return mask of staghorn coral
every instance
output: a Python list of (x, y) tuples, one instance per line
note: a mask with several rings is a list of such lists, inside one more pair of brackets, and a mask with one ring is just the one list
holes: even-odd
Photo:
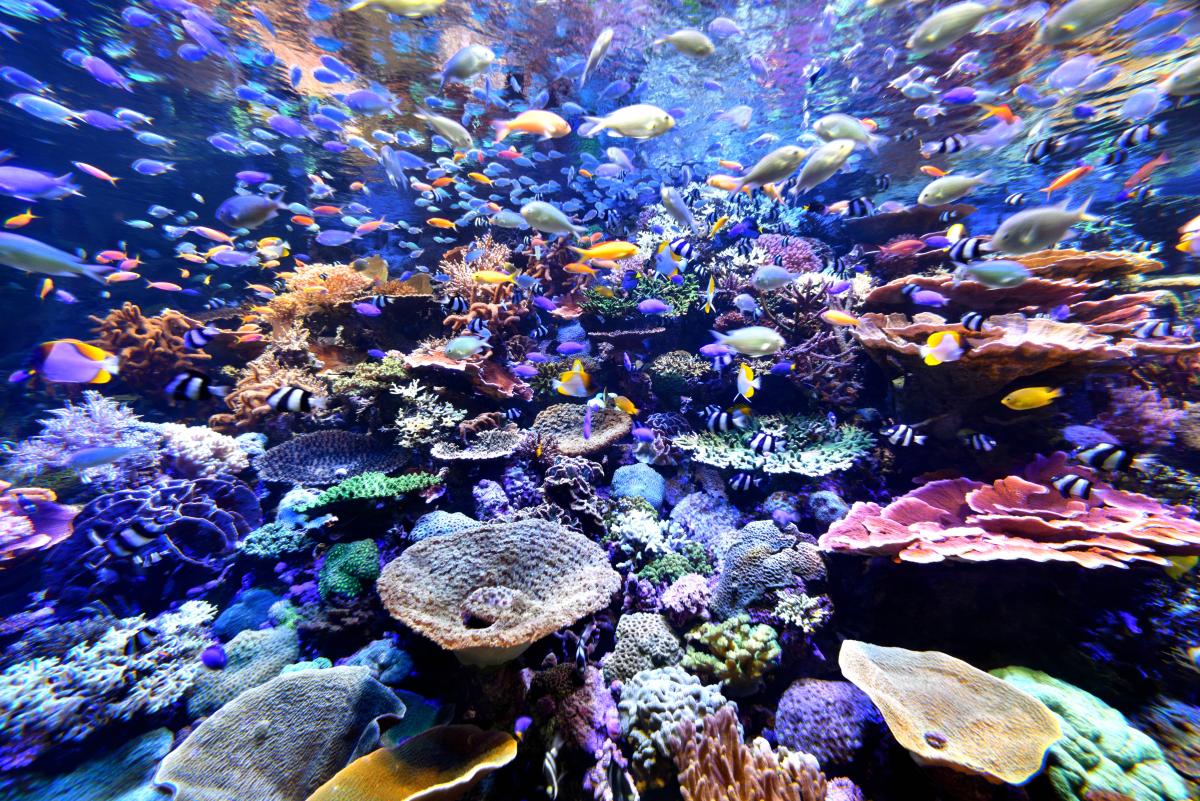
[(581, 535), (548, 522), (526, 521), (481, 526), (422, 540), (386, 566), (376, 586), (384, 605), (393, 616), (468, 662), (490, 664), (514, 658), (536, 640), (607, 605), (620, 586), (620, 578), (609, 566), (603, 550)]
[[(674, 438), (674, 445), (689, 453), (695, 461), (723, 469), (819, 477), (849, 469), (867, 455), (874, 441), (870, 434), (853, 425), (832, 425), (824, 416), (778, 415), (766, 415), (754, 418), (744, 431), (688, 433)], [(779, 433), (787, 443), (785, 448), (767, 453), (755, 453), (748, 444), (759, 430)]]
[(359, 501), (390, 499), (421, 491), (440, 484), (443, 476), (422, 472), (407, 473), (396, 477), (390, 477), (381, 472), (365, 472), (343, 480), (335, 485), (324, 490), (314, 498), (296, 506), (296, 511), (304, 514), (331, 504)]
[(246, 432), (258, 427), (266, 418), (275, 413), (267, 403), (271, 395), (281, 387), (290, 386), (305, 390), (322, 397), (325, 393), (324, 385), (305, 370), (285, 365), (276, 354), (269, 351), (247, 364), (241, 372), (235, 385), (223, 400), (230, 411), (215, 414), (209, 418), (209, 424), (215, 429), (225, 432)]
[[(969, 561), (1028, 559), (1035, 561), (1064, 561), (1090, 568), (1127, 566), (1137, 563), (1166, 566), (1170, 556), (1200, 555), (1200, 524), (1190, 518), (1191, 508), (1166, 506), (1145, 495), (1119, 491), (1101, 482), (1092, 470), (1068, 463), (1066, 454), (1038, 457), (1020, 476), (1011, 476), (986, 484), (963, 478), (932, 481), (883, 508), (873, 503), (856, 502), (846, 517), (833, 525), (819, 541), (824, 551), (889, 555), (901, 561), (928, 563), (947, 559)], [(1050, 484), (1054, 477), (1071, 472), (1095, 482), (1090, 500), (1066, 499)]]
[(441, 399), (418, 381), (414, 380), (404, 385), (394, 385), (389, 390), (392, 401), (399, 402), (400, 409), (391, 428), (396, 432), (396, 442), (399, 447), (409, 449), (444, 439), (453, 434), (458, 423), (465, 418), (466, 412)]
[(296, 630), (290, 627), (280, 627), (272, 629), (240, 631), (224, 646), (227, 662), (222, 669), (203, 668), (197, 673), (194, 687), (187, 701), (188, 712), (193, 718), (210, 715), (246, 691), (263, 684), (276, 677), (289, 664), (299, 659), (299, 645)]
[(570, 404), (564, 403), (549, 406), (537, 415), (532, 425), (532, 430), (539, 435), (544, 443), (552, 443), (557, 452), (565, 456), (586, 456), (600, 453), (625, 438), (632, 429), (632, 420), (625, 412), (611, 408), (592, 410), (590, 437), (584, 437), (584, 420), (587, 407), (583, 404)]
[(685, 719), (671, 739), (672, 752), (679, 771), (678, 779), (683, 801), (825, 801), (827, 789), (826, 780), (815, 758), (806, 754), (790, 752), (782, 748), (772, 749), (765, 739), (757, 738), (748, 746), (744, 744), (735, 706), (725, 705), (703, 720), (703, 729), (698, 729), (695, 720)]
[(407, 456), (404, 452), (387, 446), (374, 437), (341, 430), (327, 430), (298, 436), (268, 450), (253, 463), (261, 480), (300, 485), (331, 485), (354, 475), (369, 472), (385, 473), (400, 469), (407, 463)]
[[(0, 772), (21, 768), (64, 743), (81, 742), (114, 722), (129, 721), (167, 709), (189, 690), (201, 665), (197, 655), (208, 644), (207, 625), (217, 610), (203, 601), (189, 601), (173, 612), (163, 614), (148, 622), (142, 615), (118, 620), (97, 640), (80, 642), (64, 652), (12, 664), (0, 676)], [(149, 634), (152, 647), (126, 654), (128, 641), (138, 634)]]
[(666, 619), (660, 615), (648, 613), (634, 613), (621, 616), (618, 621), (615, 633), (616, 644), (614, 650), (605, 656), (601, 662), (604, 678), (608, 682), (627, 682), (640, 671), (677, 664), (683, 656), (683, 648), (679, 639), (671, 629)]
[(203, 426), (189, 426), (171, 423), (157, 424), (156, 429), (163, 437), (161, 451), (171, 472), (185, 478), (211, 477), (224, 474), (235, 475), (249, 468), (249, 459), (246, 453), (233, 438)]
[(75, 470), (83, 480), (99, 491), (137, 486), (153, 479), (155, 467), (159, 459), (160, 435), (149, 425), (144, 423), (132, 409), (93, 390), (86, 390), (81, 403), (68, 403), (61, 409), (52, 410), (49, 417), (38, 420), (42, 428), (39, 433), (18, 443), (5, 466), (17, 476), (28, 479), (51, 470), (70, 466), (72, 454), (92, 448), (129, 448), (128, 453), (112, 462)]
[(131, 387), (150, 396), (161, 395), (162, 389), (179, 371), (199, 369), (210, 356), (202, 351), (193, 351), (186, 348), (183, 339), (185, 332), (201, 324), (176, 311), (167, 309), (152, 317), (145, 316), (137, 305), (127, 301), (118, 309), (112, 309), (103, 317), (89, 317), (95, 323), (93, 344), (120, 358), (120, 378)]
[(832, 609), (827, 596), (812, 596), (795, 592), (781, 592), (771, 615), (782, 626), (797, 629), (805, 634), (812, 634), (826, 625), (832, 617)]
[(733, 694), (741, 695), (752, 692), (761, 686), (763, 678), (780, 663), (781, 649), (776, 631), (766, 624), (752, 624), (748, 615), (739, 615), (717, 622), (704, 623), (686, 635), (690, 646), (681, 663), (684, 668), (721, 683), (723, 689)]
[(1166, 761), (1160, 748), (1146, 735), (1132, 727), (1121, 713), (1090, 693), (1039, 671), (1021, 667), (1008, 667), (992, 671), (992, 675), (1036, 699), (1047, 707), (1061, 729), (1061, 739), (1049, 747), (1049, 762), (1046, 772), (1055, 793), (1062, 801), (1084, 801), (1099, 793), (1116, 793), (1141, 801), (1183, 801), (1192, 798), (1184, 781)]
[(1046, 753), (1063, 734), (1057, 718), (1039, 699), (1020, 689), (947, 654), (935, 651), (921, 652), (845, 640), (838, 657), (843, 676), (867, 694), (881, 712), (892, 734), (918, 761), (1001, 782), (1021, 784), (1042, 770)]

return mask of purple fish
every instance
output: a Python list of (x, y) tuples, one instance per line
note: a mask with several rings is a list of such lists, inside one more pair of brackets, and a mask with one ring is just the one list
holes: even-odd
[(642, 301), (636, 306), (641, 313), (649, 315), (660, 315), (665, 314), (671, 311), (671, 306), (658, 299), (653, 298)]
[(227, 656), (225, 650), (221, 644), (213, 644), (204, 649), (201, 655), (201, 661), (205, 667), (211, 670), (221, 670), (227, 665)]
[(381, 309), (369, 302), (362, 302), (353, 304), (352, 308), (359, 314), (365, 317), (377, 317), (381, 315)]
[(748, 57), (747, 62), (753, 74), (759, 77), (765, 77), (768, 73), (768, 66), (765, 60), (760, 55), (752, 55)]
[(928, 247), (935, 249), (939, 249), (948, 247), (953, 243), (945, 235), (930, 235), (922, 238)]
[(322, 144), (323, 149), (335, 153), (341, 153), (349, 149), (349, 146), (344, 143), (336, 141), (327, 141)]
[(537, 364), (552, 362), (552, 358), (546, 354), (534, 351), (526, 354), (526, 360)]
[(701, 347), (698, 352), (706, 358), (715, 358), (727, 355), (731, 355), (734, 351), (726, 345), (719, 343), (711, 343)]
[(956, 104), (968, 104), (974, 102), (978, 96), (976, 91), (973, 87), (967, 86), (960, 86), (943, 93), (940, 100), (945, 103)]
[(122, 121), (113, 116), (98, 110), (86, 110), (79, 116), (85, 123), (97, 129), (111, 131), (125, 130), (131, 127), (128, 123)]
[(26, 381), (34, 374), (28, 370), (19, 370), (10, 374), (8, 378), (8, 383), (20, 383)]
[(936, 307), (940, 308), (948, 304), (949, 300), (947, 297), (933, 290), (917, 289), (909, 294), (910, 300), (917, 305)]
[(742, 30), (735, 21), (727, 17), (720, 16), (715, 18), (709, 23), (708, 28), (709, 33), (723, 37), (741, 34)]
[(829, 294), (834, 295), (842, 294), (850, 289), (852, 285), (851, 281), (843, 279), (831, 283), (827, 286), (826, 290)]
[(74, 193), (79, 188), (70, 182), (71, 175), (56, 176), (40, 171), (3, 164), (0, 168), (0, 194), (31, 202), (43, 199), (58, 199)]
[(132, 5), (125, 8), (122, 12), (122, 17), (126, 23), (135, 28), (148, 27), (157, 24), (159, 18), (137, 7)]
[(583, 437), (585, 440), (590, 439), (592, 431), (592, 416), (593, 410), (590, 404), (586, 406), (585, 411), (582, 428)]
[[(35, 348), (34, 365), (38, 373), (48, 381), (60, 383), (90, 383), (103, 373), (117, 373), (117, 357), (113, 356), (97, 359), (82, 352), (78, 346), (69, 341), (57, 341)], [(88, 353), (95, 353), (94, 348)]]
[(176, 53), (183, 60), (192, 63), (196, 63), (202, 61), (208, 56), (208, 52), (202, 47), (194, 43), (184, 43), (177, 48)]
[(65, 290), (59, 289), (55, 290), (54, 299), (65, 304), (73, 304), (78, 302), (78, 299), (71, 293)]
[(110, 64), (99, 57), (89, 55), (83, 59), (81, 66), (99, 82), (110, 87), (122, 89), (129, 92), (133, 91), (130, 81)]
[(794, 363), (789, 361), (785, 361), (773, 364), (769, 371), (773, 375), (787, 375), (793, 372), (795, 368)]
[(366, 353), (372, 358), (377, 359), (382, 359), (386, 358), (387, 354), (385, 351), (378, 349), (368, 349)]
[(231, 250), (227, 250), (216, 253), (211, 257), (211, 261), (226, 267), (240, 267), (258, 263), (258, 258), (252, 254), (241, 251)]
[(207, 137), (207, 140), (212, 146), (221, 151), (233, 154), (243, 154), (243, 148), (241, 142), (231, 134), (221, 132)]
[(326, 230), (319, 233), (316, 238), (316, 242), (321, 245), (328, 246), (344, 246), (357, 237), (351, 232), (340, 230)]
[(1082, 120), (1089, 119), (1097, 114), (1097, 110), (1093, 107), (1085, 104), (1079, 104), (1072, 109), (1072, 113), (1075, 118)]
[(654, 430), (642, 426), (634, 427), (631, 433), (635, 440), (648, 443), (653, 441), (655, 437)]
[(246, 170), (236, 173), (236, 178), (244, 183), (251, 185), (255, 185), (263, 183), (270, 180), (271, 176), (269, 173), (252, 170)]
[(519, 740), (523, 737), (524, 733), (533, 725), (533, 719), (527, 716), (522, 716), (517, 719), (514, 724), (514, 733)]
[(539, 308), (548, 312), (557, 309), (557, 304), (549, 298), (544, 296), (535, 296), (532, 300), (533, 304)]
[(196, 43), (205, 50), (220, 57), (228, 57), (229, 51), (213, 33), (204, 26), (191, 19), (185, 19), (181, 21), (181, 26)]
[(151, 159), (142, 158), (134, 161), (131, 166), (137, 172), (144, 175), (155, 176), (163, 174), (174, 169), (174, 164)]
[(562, 342), (556, 348), (556, 352), (565, 356), (576, 355), (583, 352), (585, 348), (584, 344), (579, 342)]
[(535, 377), (538, 373), (538, 369), (532, 365), (522, 363), (513, 368), (513, 373), (523, 379), (529, 379)]
[(269, 127), (276, 132), (292, 138), (307, 138), (313, 134), (308, 128), (297, 121), (288, 117), (276, 114), (270, 117), (267, 122)]

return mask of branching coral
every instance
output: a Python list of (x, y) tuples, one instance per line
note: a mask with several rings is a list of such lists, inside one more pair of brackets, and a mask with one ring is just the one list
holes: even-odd
[(727, 704), (705, 719), (700, 730), (693, 719), (683, 720), (670, 742), (679, 771), (679, 785), (684, 801), (826, 801), (826, 778), (813, 757), (802, 753), (792, 753), (782, 748), (773, 750), (765, 739), (757, 738), (748, 746), (744, 744), (735, 708)]
[(782, 653), (776, 630), (765, 624), (752, 624), (748, 615), (739, 615), (722, 621), (705, 623), (688, 633), (689, 648), (681, 663), (684, 668), (722, 683), (723, 688), (733, 694), (744, 694), (754, 690), (760, 686), (764, 676), (778, 665)]
[(642, 317), (636, 306), (641, 302), (648, 299), (662, 300), (670, 309), (661, 316), (668, 318), (683, 317), (695, 306), (699, 298), (698, 281), (694, 276), (686, 276), (682, 284), (676, 284), (654, 273), (645, 273), (637, 275), (636, 284), (632, 290), (611, 296), (603, 295), (590, 287), (584, 291), (581, 306), (586, 312), (604, 317), (608, 320)]
[(458, 423), (465, 418), (466, 412), (439, 398), (418, 381), (414, 380), (405, 385), (395, 385), (390, 388), (391, 398), (401, 404), (392, 428), (397, 432), (396, 441), (401, 448), (413, 448), (440, 440), (452, 435)]
[[(505, 244), (495, 242), (489, 234), (473, 241), (468, 247), (453, 248), (446, 253), (439, 265), (439, 271), (449, 276), (443, 288), (446, 297), (462, 298), (469, 304), (465, 312), (448, 315), (442, 323), (457, 332), (464, 329), (476, 319), (495, 335), (513, 334), (529, 311), (528, 301), (514, 302), (512, 282), (489, 284), (475, 280), (473, 276), (478, 272), (510, 272), (512, 251)], [(465, 257), (470, 252), (477, 257), (468, 262)]]
[(162, 453), (172, 473), (187, 478), (211, 477), (224, 474), (235, 475), (249, 468), (249, 458), (234, 438), (217, 432), (203, 426), (188, 426), (172, 423), (158, 424), (156, 430), (163, 436)]
[(127, 301), (118, 309), (111, 309), (104, 318), (94, 316), (90, 318), (94, 323), (95, 345), (120, 357), (120, 378), (133, 388), (152, 396), (161, 395), (164, 386), (181, 370), (196, 369), (211, 357), (201, 351), (190, 350), (184, 345), (183, 335), (200, 324), (178, 312), (167, 309), (152, 317), (145, 317), (138, 306)]
[(324, 385), (305, 370), (284, 365), (273, 352), (267, 352), (246, 365), (236, 383), (224, 400), (231, 412), (214, 414), (208, 422), (217, 430), (241, 432), (252, 430), (261, 424), (264, 419), (274, 413), (267, 401), (275, 391), (284, 386), (289, 386), (305, 390), (319, 397), (325, 395)]
[(346, 479), (323, 491), (312, 500), (295, 507), (297, 512), (306, 513), (331, 504), (356, 501), (390, 499), (421, 491), (440, 484), (443, 476), (422, 472), (414, 472), (391, 478), (380, 472), (367, 472)]
[(142, 421), (128, 406), (105, 397), (97, 392), (89, 390), (84, 393), (83, 403), (68, 403), (64, 408), (53, 410), (50, 417), (40, 420), (43, 431), (17, 445), (7, 465), (16, 475), (27, 478), (36, 476), (48, 470), (71, 466), (73, 455), (94, 448), (116, 448), (129, 450), (109, 463), (77, 468), (82, 478), (99, 490), (123, 488), (139, 485), (153, 479), (153, 470), (159, 458), (160, 435)]
[[(818, 477), (849, 469), (868, 454), (874, 442), (870, 434), (855, 426), (847, 424), (833, 426), (824, 417), (793, 415), (766, 415), (754, 419), (744, 431), (708, 432), (681, 435), (674, 439), (674, 445), (691, 454), (695, 461), (716, 467), (734, 470), (759, 471), (771, 474), (795, 474), (812, 477)], [(782, 449), (766, 453), (756, 453), (749, 445), (757, 431), (776, 432), (786, 443)]]
[[(924, 563), (951, 560), (977, 561), (1021, 559), (1071, 562), (1086, 567), (1125, 567), (1137, 563), (1166, 566), (1170, 556), (1200, 555), (1200, 524), (1191, 518), (1191, 508), (1166, 506), (1147, 496), (1117, 490), (1101, 482), (1091, 469), (1068, 464), (1066, 454), (1058, 453), (1048, 457), (1038, 457), (1021, 476), (1012, 476), (987, 484), (963, 478), (932, 481), (883, 508), (873, 503), (856, 502), (847, 517), (832, 526), (820, 540), (822, 549), (835, 552), (890, 555), (901, 561)], [(1071, 472), (1094, 482), (1090, 499), (1064, 498), (1052, 485), (1053, 478)]]
[(646, 370), (651, 378), (651, 384), (656, 394), (665, 399), (677, 401), (680, 395), (685, 394), (693, 390), (698, 383), (713, 374), (713, 368), (709, 362), (688, 351), (678, 350), (662, 354), (651, 361)]
[(366, 398), (372, 398), (384, 394), (393, 386), (398, 385), (409, 377), (402, 357), (389, 354), (382, 359), (359, 362), (350, 372), (337, 374), (332, 377), (330, 386), (332, 393), (340, 395), (351, 395)]
[[(99, 640), (82, 643), (59, 655), (48, 656), (12, 665), (0, 674), (0, 771), (21, 768), (65, 742), (80, 742), (114, 722), (128, 721), (169, 708), (190, 688), (201, 665), (197, 655), (209, 643), (206, 626), (217, 610), (205, 602), (189, 601), (177, 611), (161, 615), (149, 623), (141, 616), (118, 620)], [(152, 648), (126, 649), (134, 636), (150, 636)]]
[(285, 283), (286, 291), (276, 295), (269, 300), (261, 317), (271, 328), (273, 333), (283, 334), (296, 323), (318, 313), (328, 312), (340, 305), (348, 303), (368, 293), (375, 283), (369, 275), (358, 271), (347, 265), (314, 263), (296, 267), (293, 272), (279, 274)]

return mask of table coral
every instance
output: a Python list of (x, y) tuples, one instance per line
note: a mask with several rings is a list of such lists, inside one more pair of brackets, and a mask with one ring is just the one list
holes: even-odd
[(1123, 795), (1137, 801), (1184, 801), (1192, 797), (1184, 781), (1167, 762), (1160, 748), (1146, 735), (1131, 727), (1123, 715), (1094, 695), (1039, 671), (1021, 667), (1009, 667), (992, 671), (993, 675), (1036, 698), (1048, 707), (1062, 727), (1062, 737), (1051, 747), (1047, 773), (1056, 795), (1063, 801), (1084, 801), (1096, 794), (1105, 792)]
[[(1069, 465), (1065, 453), (1038, 458), (1019, 476), (1012, 476), (987, 484), (964, 478), (934, 480), (883, 507), (873, 503), (856, 502), (848, 515), (820, 538), (821, 548), (833, 552), (888, 555), (902, 561), (929, 563), (947, 559), (977, 561), (1022, 559), (1071, 562), (1088, 568), (1129, 566), (1137, 563), (1166, 566), (1170, 556), (1200, 555), (1200, 524), (1191, 518), (1191, 508), (1163, 505), (1148, 496), (1115, 490), (1085, 466)], [(1090, 500), (1066, 499), (1050, 484), (1054, 477), (1071, 472), (1095, 482)]]
[(288, 627), (260, 630), (245, 630), (237, 634), (224, 646), (227, 659), (226, 666), (217, 670), (202, 668), (196, 676), (194, 688), (188, 699), (188, 713), (194, 717), (210, 715), (246, 691), (263, 684), (278, 676), (283, 668), (299, 658), (299, 646), (296, 629)]
[(464, 462), (481, 462), (509, 458), (526, 446), (532, 438), (528, 433), (515, 428), (509, 429), (484, 430), (462, 445), (452, 441), (436, 442), (431, 449), (431, 454), (434, 458), (445, 461)]
[[(873, 436), (851, 424), (831, 425), (825, 417), (792, 415), (765, 415), (753, 419), (746, 429), (723, 432), (706, 432), (680, 435), (674, 439), (674, 445), (691, 454), (695, 461), (723, 469), (819, 477), (850, 469), (867, 455), (874, 443)], [(774, 433), (785, 440), (785, 447), (768, 453), (756, 453), (749, 444), (758, 431)]]
[(385, 473), (400, 469), (408, 462), (407, 454), (379, 442), (378, 438), (341, 430), (327, 430), (300, 435), (270, 449), (255, 461), (254, 466), (262, 480), (301, 485), (331, 485), (357, 474), (372, 472)]
[(560, 454), (567, 456), (584, 456), (597, 454), (624, 439), (632, 429), (632, 419), (625, 413), (616, 409), (608, 408), (592, 411), (590, 437), (584, 437), (584, 420), (586, 409), (584, 404), (562, 404), (549, 406), (537, 415), (531, 429), (539, 435), (544, 443), (551, 443)]
[(120, 358), (120, 379), (138, 391), (149, 394), (160, 394), (168, 382), (179, 372), (186, 370), (197, 370), (211, 357), (202, 351), (190, 350), (185, 345), (183, 337), (188, 331), (202, 324), (176, 311), (167, 309), (152, 317), (145, 316), (137, 305), (127, 301), (118, 309), (112, 309), (103, 317), (91, 316), (90, 320), (96, 324), (93, 330), (96, 346)]
[(374, 540), (365, 539), (351, 542), (337, 543), (329, 548), (319, 574), (319, 587), (321, 598), (327, 601), (335, 596), (357, 597), (379, 577), (380, 571), (378, 546)]
[(609, 682), (619, 681), (626, 682), (640, 671), (677, 664), (683, 655), (682, 644), (662, 615), (646, 613), (635, 613), (621, 616), (617, 624), (615, 635), (616, 642), (614, 650), (605, 656), (601, 662), (605, 680)]
[(527, 521), (488, 525), (422, 540), (386, 566), (376, 586), (386, 609), (395, 617), (466, 661), (490, 663), (512, 659), (536, 640), (606, 606), (620, 586), (620, 576), (610, 568), (603, 549), (581, 535), (550, 522)]
[(731, 694), (744, 695), (759, 688), (765, 675), (778, 666), (782, 652), (776, 630), (765, 624), (752, 624), (748, 615), (738, 615), (724, 620), (705, 623), (686, 634), (689, 646), (681, 664), (685, 668), (721, 683), (723, 688)]

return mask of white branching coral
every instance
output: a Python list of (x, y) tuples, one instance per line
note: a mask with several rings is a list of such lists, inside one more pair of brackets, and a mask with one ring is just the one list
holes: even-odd
[(249, 458), (235, 439), (204, 426), (189, 426), (173, 423), (165, 423), (156, 427), (163, 436), (162, 452), (173, 471), (186, 478), (210, 477), (223, 474), (236, 475), (249, 467)]
[(446, 438), (465, 417), (466, 412), (440, 399), (419, 382), (414, 380), (404, 385), (395, 385), (390, 388), (391, 394), (401, 401), (401, 407), (393, 427), (397, 434), (396, 442), (400, 447), (411, 448)]

